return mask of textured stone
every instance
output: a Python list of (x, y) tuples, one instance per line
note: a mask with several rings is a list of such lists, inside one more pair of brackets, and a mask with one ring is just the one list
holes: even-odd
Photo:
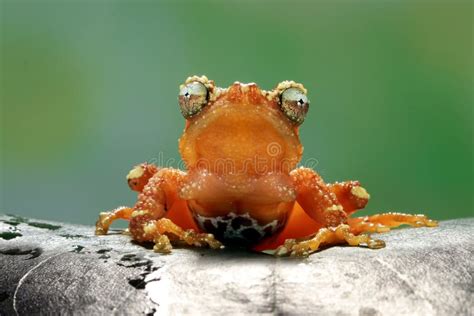
[(267, 255), (235, 249), (217, 250), (176, 248), (171, 255), (154, 254), (149, 248), (131, 243), (130, 238), (116, 231), (106, 236), (94, 237), (94, 227), (56, 223), (0, 215), (0, 314), (66, 313), (91, 314), (143, 314), (147, 313), (209, 315), (236, 314), (388, 315), (473, 315), (473, 291), (474, 219), (444, 221), (439, 228), (400, 229), (380, 236), (387, 244), (386, 248), (378, 250), (349, 247), (335, 247), (318, 252), (305, 259), (275, 258)]

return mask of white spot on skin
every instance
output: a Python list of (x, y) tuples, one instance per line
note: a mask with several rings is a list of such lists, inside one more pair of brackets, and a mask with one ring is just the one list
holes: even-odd
[(144, 171), (144, 167), (143, 169), (141, 166), (137, 166), (131, 170), (128, 174), (126, 178), (127, 178), (127, 180), (135, 179), (139, 178), (143, 175)]
[(329, 212), (336, 211), (342, 211), (343, 209), (341, 205), (332, 205), (332, 206), (327, 208), (326, 211), (331, 211)]
[(150, 214), (146, 211), (142, 210), (137, 210), (139, 211), (134, 211), (131, 215), (132, 218), (138, 216), (142, 216)]
[(250, 83), (244, 84), (246, 83), (235, 82), (235, 84), (239, 84), (240, 86), (240, 88), (242, 93), (246, 93), (248, 92), (250, 87), (252, 86), (256, 86), (256, 84), (252, 82)]
[(146, 235), (150, 235), (154, 233), (156, 229), (156, 227), (154, 221), (143, 225), (143, 231)]
[(351, 194), (357, 197), (357, 198), (364, 199), (369, 199), (370, 197), (370, 196), (366, 190), (362, 187), (358, 186), (356, 186), (351, 189)]

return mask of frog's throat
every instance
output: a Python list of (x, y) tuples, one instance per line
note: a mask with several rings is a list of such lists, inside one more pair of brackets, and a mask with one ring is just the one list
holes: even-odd
[(188, 169), (198, 168), (205, 169), (218, 174), (264, 175), (273, 172), (280, 172), (287, 173), (294, 169), (302, 156), (303, 148), (300, 142), (297, 130), (281, 113), (278, 108), (272, 107), (265, 104), (256, 104), (244, 103), (236, 104), (227, 102), (222, 104), (215, 103), (197, 117), (190, 121), (180, 141), (180, 153)]

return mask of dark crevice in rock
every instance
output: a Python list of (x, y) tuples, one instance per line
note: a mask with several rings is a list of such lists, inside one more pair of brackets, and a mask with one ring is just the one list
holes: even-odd
[(9, 240), (13, 239), (17, 237), (21, 237), (23, 235), (17, 232), (11, 231), (7, 231), (5, 232), (0, 232), (0, 238), (7, 240)]
[(277, 276), (277, 267), (275, 262), (273, 266), (271, 275), (269, 277), (271, 282), (269, 291), (271, 291), (272, 292), (268, 294), (271, 296), (270, 309), (270, 313), (279, 315), (278, 314), (278, 308), (277, 304), (278, 300), (277, 285), (278, 287)]
[(86, 247), (79, 245), (73, 245), (73, 250), (71, 250), (71, 252), (78, 253), (79, 253)]
[(108, 249), (101, 249), (95, 252), (99, 254), (104, 254), (113, 250), (110, 248), (106, 248)]
[(145, 277), (140, 277), (142, 276), (135, 278), (130, 278), (128, 281), (128, 283), (136, 289), (141, 290), (145, 289), (146, 282), (144, 281)]
[[(141, 290), (145, 289), (146, 283), (145, 279), (151, 272), (156, 271), (159, 267), (153, 267), (153, 262), (150, 260), (134, 254), (127, 254), (123, 255), (117, 265), (129, 268), (141, 268), (144, 270), (139, 275), (128, 278), (128, 283), (136, 289)], [(157, 279), (147, 281), (156, 281)]]
[(361, 307), (359, 310), (359, 316), (376, 316), (381, 315), (377, 309), (370, 307)]
[(20, 223), (16, 221), (4, 220), (0, 220), (0, 222), (2, 222), (8, 225), (15, 226), (17, 226), (19, 223), (20, 225)]
[(43, 252), (42, 248), (36, 247), (38, 248), (29, 249), (25, 249), (15, 248), (0, 250), (0, 253), (6, 255), (29, 255), (31, 256), (25, 259), (27, 260), (39, 257)]
[(126, 254), (121, 257), (119, 263), (118, 261), (117, 265), (129, 268), (144, 267), (148, 267), (151, 263), (151, 261), (140, 256), (138, 256), (134, 254)]
[(54, 225), (46, 223), (36, 222), (28, 222), (27, 225), (38, 228), (52, 230), (57, 230), (61, 228), (62, 227), (58, 225)]
[(359, 279), (359, 276), (357, 274), (350, 272), (348, 272), (344, 274), (345, 276), (353, 279)]
[(0, 302), (2, 302), (9, 298), (9, 294), (6, 292), (0, 292)]
[(74, 235), (68, 234), (59, 234), (59, 236), (69, 239), (82, 238), (87, 238), (87, 236), (80, 235), (78, 234)]
[(145, 313), (145, 316), (153, 316), (156, 312), (157, 311), (156, 308), (152, 308), (150, 312)]
[(144, 261), (140, 261), (138, 262), (127, 264), (117, 263), (118, 265), (123, 266), (129, 268), (135, 268), (140, 267), (147, 266), (148, 262)]

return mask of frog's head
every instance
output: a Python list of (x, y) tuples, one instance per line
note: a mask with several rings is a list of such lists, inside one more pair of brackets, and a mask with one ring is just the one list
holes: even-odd
[(239, 173), (256, 175), (260, 173), (279, 172), (287, 173), (293, 169), (301, 159), (303, 148), (298, 137), (298, 129), (304, 119), (309, 107), (309, 102), (306, 96), (306, 89), (300, 84), (290, 81), (281, 82), (273, 91), (263, 91), (254, 83), (244, 84), (236, 82), (226, 89), (215, 87), (214, 82), (204, 77), (193, 76), (188, 78), (180, 88), (178, 99), (181, 111), (186, 120), (186, 126), (180, 141), (180, 153), (188, 169), (203, 168), (216, 173), (225, 174)]

